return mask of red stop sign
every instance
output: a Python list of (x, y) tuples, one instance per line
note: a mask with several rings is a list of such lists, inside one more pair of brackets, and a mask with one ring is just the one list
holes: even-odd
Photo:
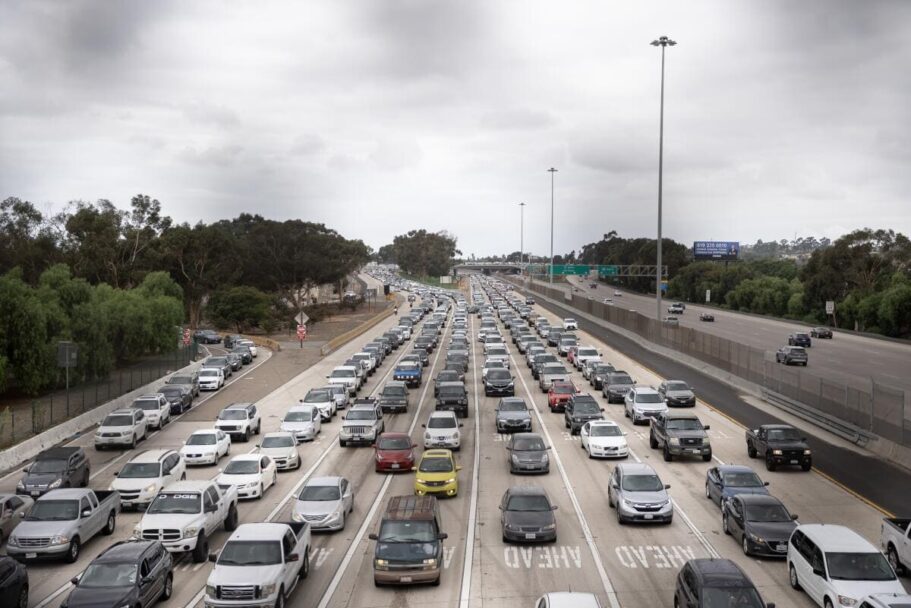
[(299, 340), (303, 340), (306, 339), (307, 333), (306, 325), (298, 325), (297, 330), (297, 336)]

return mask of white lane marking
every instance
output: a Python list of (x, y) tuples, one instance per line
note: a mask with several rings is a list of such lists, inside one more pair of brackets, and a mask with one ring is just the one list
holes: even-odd
[[(591, 531), (563, 464), (558, 451), (554, 447), (552, 451), (555, 462), (580, 523), (585, 540), (592, 556), (603, 587), (612, 608), (620, 608), (618, 598), (602, 561)], [(538, 407), (527, 384), (523, 374), (517, 374), (528, 394), (540, 427), (545, 435), (550, 446), (555, 446), (553, 441)], [(516, 362), (510, 352), (510, 357), (515, 366)]]
[[(465, 558), (463, 562), (463, 568), (459, 603), (462, 608), (468, 608), (470, 600), (475, 534), (479, 488), (480, 446), (480, 417), (478, 383), (478, 360), (472, 348), (471, 352), (473, 363), (472, 367), (473, 373), (474, 397), (474, 424), (475, 430), (473, 471), (468, 523), (465, 545)], [(474, 331), (473, 318), (470, 317), (470, 334), (473, 335)]]
[(527, 569), (537, 568), (544, 569), (567, 569), (574, 568), (581, 569), (583, 565), (581, 546), (554, 545), (550, 546), (524, 546), (509, 545), (504, 547), (504, 563), (509, 568), (517, 569), (523, 567)]
[(653, 566), (658, 569), (670, 568), (679, 569), (689, 560), (697, 557), (693, 548), (687, 545), (620, 545), (615, 548), (615, 553), (619, 562), (625, 567), (631, 569), (643, 568), (648, 569)]
[[(328, 587), (322, 596), (317, 608), (326, 608), (343, 577), (352, 559), (374, 518), (381, 502), (391, 483), (393, 475), (388, 473), (365, 519), (345, 554), (342, 562), (338, 568)], [(413, 433), (418, 420), (418, 415), (422, 407), (428, 390), (432, 382), (427, 382), (424, 387), (413, 419), (408, 431), (409, 436)], [(440, 343), (433, 365), (429, 368), (431, 376), (438, 362), (443, 349)], [(443, 333), (444, 340), (449, 330)], [(453, 324), (449, 323), (450, 329)]]

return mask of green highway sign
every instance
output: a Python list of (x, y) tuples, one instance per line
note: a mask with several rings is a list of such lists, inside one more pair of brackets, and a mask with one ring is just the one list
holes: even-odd
[(619, 267), (615, 265), (599, 265), (598, 268), (599, 275), (603, 277), (606, 276), (619, 276)]
[(553, 265), (553, 274), (558, 275), (585, 275), (589, 273), (590, 269), (589, 265)]

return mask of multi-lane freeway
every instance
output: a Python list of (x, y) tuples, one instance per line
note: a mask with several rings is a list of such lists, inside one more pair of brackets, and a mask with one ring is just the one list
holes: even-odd
[[(727, 557), (738, 563), (758, 587), (766, 601), (787, 607), (812, 607), (805, 594), (790, 588), (784, 562), (744, 557), (738, 544), (722, 532), (720, 509), (705, 497), (706, 470), (721, 463), (751, 464), (802, 523), (821, 522), (848, 525), (876, 544), (883, 515), (863, 499), (813, 472), (787, 471), (767, 472), (746, 456), (743, 427), (700, 401), (694, 410), (710, 428), (713, 461), (663, 461), (659, 451), (649, 448), (648, 426), (633, 426), (617, 404), (607, 404), (599, 392), (592, 391), (605, 413), (627, 432), (631, 461), (649, 463), (670, 487), (675, 516), (671, 525), (620, 525), (607, 500), (607, 481), (615, 462), (589, 459), (577, 436), (568, 434), (561, 415), (551, 414), (521, 355), (509, 344), (516, 393), (532, 408), (533, 427), (551, 448), (549, 474), (519, 477), (508, 472), (504, 435), (497, 434), (492, 413), (499, 398), (485, 397), (480, 378), (485, 356), (477, 336), (478, 319), (470, 315), (468, 325), (472, 351), (466, 381), (470, 405), (470, 416), (463, 420), (459, 495), (441, 502), (443, 527), (446, 534), (441, 586), (378, 588), (373, 585), (373, 542), (368, 539), (388, 498), (414, 492), (414, 473), (384, 474), (374, 472), (374, 451), (369, 447), (341, 448), (338, 441), (339, 417), (323, 426), (320, 438), (298, 448), (304, 464), (298, 471), (282, 473), (263, 499), (240, 504), (240, 522), (290, 521), (293, 499), (307, 478), (341, 474), (355, 487), (354, 509), (342, 531), (314, 535), (310, 575), (288, 600), (289, 605), (304, 608), (414, 606), (453, 607), (531, 607), (543, 593), (569, 590), (595, 593), (604, 607), (645, 608), (672, 606), (676, 575), (685, 561), (697, 557)], [(542, 486), (557, 506), (557, 542), (549, 544), (509, 545), (502, 540), (498, 504), (504, 491), (513, 484)], [(130, 512), (119, 515), (114, 536), (99, 536), (85, 546), (76, 564), (30, 564), (31, 606), (61, 606), (71, 586), (67, 581), (81, 572), (96, 554), (114, 541), (128, 539), (142, 514)], [(284, 412), (311, 388), (325, 385), (325, 376), (369, 340), (365, 335), (345, 345), (258, 400), (264, 432), (277, 431)], [(256, 366), (221, 390), (217, 402), (202, 403), (136, 448), (179, 448), (191, 431), (211, 427), (220, 407), (239, 395), (246, 377), (268, 374), (269, 358), (261, 355)], [(408, 432), (418, 446), (423, 445), (423, 424), (434, 407), (432, 382), (427, 381), (412, 393), (407, 413), (386, 416), (386, 431)], [(177, 560), (172, 607), (201, 606), (211, 563), (194, 563), (185, 555)], [(614, 367), (628, 371), (639, 384), (656, 385), (662, 380), (649, 368), (585, 331), (578, 331), (580, 343), (595, 346)], [(91, 487), (106, 490), (119, 466), (136, 452), (94, 451), (89, 433), (75, 442), (85, 447), (92, 461)], [(393, 353), (361, 390), (360, 396), (374, 394), (388, 381), (396, 359), (412, 351), (407, 344)], [(442, 369), (453, 323), (448, 322), (423, 374), (428, 381)], [(188, 469), (189, 479), (206, 480), (218, 475), (215, 466)], [(0, 491), (13, 493), (19, 475), (13, 473), (0, 480)], [(217, 552), (228, 536), (221, 530), (209, 539), (211, 550)], [(233, 444), (232, 455), (255, 450), (255, 442)], [(394, 316), (372, 330), (379, 335), (399, 322)], [(559, 326), (559, 319), (537, 306), (533, 311)], [(586, 391), (590, 385), (574, 370), (571, 379)], [(472, 288), (482, 288), (478, 278)]]

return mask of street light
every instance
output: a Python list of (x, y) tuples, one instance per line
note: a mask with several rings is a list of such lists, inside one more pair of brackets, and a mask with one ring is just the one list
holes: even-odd
[(663, 169), (663, 133), (664, 111), (664, 82), (665, 60), (665, 50), (667, 46), (673, 46), (678, 44), (666, 36), (661, 36), (660, 38), (651, 42), (652, 46), (661, 47), (661, 70), (660, 103), (659, 150), (658, 200), (657, 247), (656, 290), (656, 318), (660, 323), (662, 312), (662, 215)]
[(520, 209), (520, 258), (519, 263), (521, 269), (524, 259), (524, 207), (527, 205), (523, 202), (519, 203)]
[(551, 174), (551, 223), (550, 246), (550, 258), (549, 280), (550, 284), (553, 284), (554, 269), (554, 175), (558, 170), (554, 168), (547, 169)]

